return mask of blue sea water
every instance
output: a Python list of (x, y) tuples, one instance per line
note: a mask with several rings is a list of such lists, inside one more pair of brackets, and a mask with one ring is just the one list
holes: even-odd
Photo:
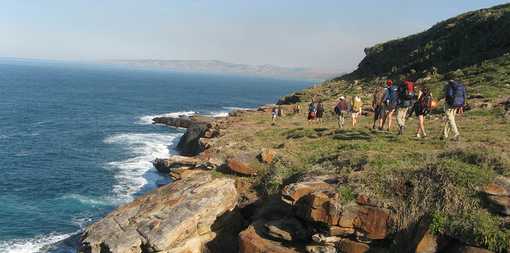
[(98, 219), (117, 206), (131, 200), (136, 196), (167, 182), (166, 178), (158, 174), (150, 162), (157, 157), (167, 157), (174, 152), (172, 148), (183, 131), (162, 126), (150, 124), (152, 117), (159, 115), (176, 115), (199, 113), (214, 116), (222, 115), (236, 107), (252, 108), (262, 104), (274, 102), (278, 97), (310, 85), (305, 81), (283, 80), (247, 77), (181, 73), (76, 63), (11, 59), (0, 59), (0, 252), (11, 253), (52, 252), (73, 252), (73, 243), (64, 243), (77, 235), (86, 225)]

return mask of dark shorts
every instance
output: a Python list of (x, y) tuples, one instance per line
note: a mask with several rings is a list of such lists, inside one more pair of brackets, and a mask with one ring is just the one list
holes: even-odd
[(396, 105), (388, 104), (390, 105), (385, 105), (384, 108), (386, 113), (388, 113), (396, 110)]
[(316, 113), (316, 117), (318, 118), (322, 118), (323, 116), (323, 111), (319, 111)]
[(421, 108), (418, 106), (416, 106), (414, 111), (417, 117), (418, 116), (425, 116), (429, 114), (429, 111), (426, 109)]
[(374, 120), (378, 120), (383, 118), (385, 113), (385, 109), (383, 105), (379, 105), (378, 107), (377, 105), (374, 111)]

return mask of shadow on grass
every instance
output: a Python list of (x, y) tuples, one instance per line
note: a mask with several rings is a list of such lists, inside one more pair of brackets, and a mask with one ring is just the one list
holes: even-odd
[(332, 138), (335, 140), (369, 140), (373, 138), (373, 136), (366, 132), (353, 130), (336, 130), (334, 133)]

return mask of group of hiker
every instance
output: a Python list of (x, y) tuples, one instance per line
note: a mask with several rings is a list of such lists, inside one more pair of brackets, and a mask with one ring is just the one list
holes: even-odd
[[(425, 118), (431, 111), (437, 107), (438, 101), (434, 100), (430, 89), (427, 87), (416, 88), (414, 82), (408, 79), (402, 81), (396, 82), (389, 80), (377, 87), (373, 95), (371, 107), (372, 107), (374, 114), (372, 129), (384, 130), (391, 131), (395, 115), (398, 128), (398, 134), (403, 135), (406, 128), (406, 122), (408, 118), (415, 114), (418, 119), (418, 125), (416, 129), (416, 138), (422, 138), (427, 137), (425, 125)], [(443, 96), (438, 98), (445, 98), (445, 115), (446, 120), (443, 132), (443, 137), (446, 138), (450, 137), (450, 132), (453, 132), (453, 138), (458, 140), (460, 135), (455, 120), (457, 113), (463, 113), (466, 100), (466, 91), (464, 85), (455, 80), (451, 80), (446, 83)], [(356, 126), (363, 111), (363, 102), (360, 96), (353, 96), (350, 102), (344, 96), (340, 96), (333, 110), (340, 128), (344, 127), (346, 117), (350, 114), (352, 121), (352, 127)], [(316, 122), (321, 123), (325, 114), (325, 108), (322, 100), (318, 97), (314, 97), (308, 107), (307, 119), (310, 124)], [(284, 116), (281, 106), (272, 108), (272, 117), (273, 125), (277, 118)], [(300, 105), (296, 104), (292, 111), (295, 114), (300, 113), (301, 109)]]
[[(324, 106), (321, 100), (313, 99), (312, 98), (312, 102), (309, 104), (308, 109), (308, 114), (307, 119), (309, 123), (316, 121), (318, 122), (322, 122), (325, 110)], [(318, 101), (313, 101), (316, 100)]]
[[(427, 136), (425, 125), (425, 116), (429, 114), (431, 110), (437, 107), (438, 102), (433, 99), (430, 89), (426, 87), (416, 90), (414, 82), (407, 80), (402, 81), (397, 84), (391, 80), (387, 80), (385, 85), (378, 86), (373, 96), (372, 107), (374, 114), (373, 129), (383, 130), (386, 124), (389, 132), (392, 128), (393, 117), (396, 112), (396, 119), (398, 127), (398, 134), (403, 136), (406, 126), (406, 120), (414, 114), (418, 117), (418, 126), (416, 130), (416, 137), (421, 138)], [(444, 92), (446, 121), (443, 132), (443, 137), (448, 138), (453, 131), (453, 138), (458, 139), (460, 135), (456, 124), (455, 117), (457, 113), (462, 112), (465, 105), (466, 97), (466, 91), (464, 85), (454, 80), (449, 80), (445, 86)], [(352, 117), (352, 123), (353, 127), (356, 125), (358, 116), (362, 113), (363, 104), (359, 96), (354, 96), (351, 103), (347, 102), (345, 96), (340, 96), (334, 110), (338, 120), (339, 127), (343, 128), (345, 120), (345, 114), (350, 112)]]

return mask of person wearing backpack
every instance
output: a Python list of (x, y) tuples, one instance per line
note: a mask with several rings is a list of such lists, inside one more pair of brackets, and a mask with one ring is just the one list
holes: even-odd
[(418, 127), (416, 131), (416, 134), (417, 138), (426, 137), (427, 137), (424, 124), (425, 116), (429, 114), (431, 110), (432, 106), (432, 103), (433, 99), (430, 90), (426, 87), (422, 89), (417, 102), (416, 103), (414, 107), (414, 111), (419, 120)]
[(465, 107), (466, 93), (465, 86), (461, 83), (454, 80), (449, 80), (445, 87), (445, 112), (447, 120), (445, 123), (443, 134), (444, 139), (448, 138), (451, 130), (453, 133), (453, 139), (458, 140), (460, 135), (458, 128), (456, 124), (455, 117), (459, 109)]
[(390, 131), (392, 126), (393, 116), (394, 113), (396, 109), (398, 100), (398, 85), (394, 84), (395, 83), (391, 80), (387, 80), (387, 87), (385, 90), (384, 103), (385, 113), (382, 124), (383, 128), (387, 120), (388, 124), (387, 131)]
[(406, 79), (399, 87), (398, 92), (397, 119), (397, 123), (399, 127), (398, 135), (403, 135), (405, 129), (405, 125), (408, 114), (408, 111), (411, 106), (413, 106), (416, 96), (414, 89), (414, 83)]
[(347, 102), (346, 101), (344, 96), (341, 96), (338, 100), (338, 102), (335, 107), (334, 110), (335, 113), (337, 117), (337, 122), (339, 127), (342, 128), (344, 127), (345, 118), (344, 117), (344, 113), (348, 112), (349, 111), (349, 107)]
[(273, 107), (271, 112), (272, 120), (273, 124), (277, 119), (278, 115), (278, 110), (280, 110), (276, 107)]
[(361, 113), (362, 111), (363, 103), (360, 97), (359, 96), (355, 96), (352, 101), (352, 105), (351, 109), (352, 123), (353, 129), (357, 123), (357, 119)]
[(308, 122), (311, 122), (315, 120), (316, 116), (316, 105), (314, 101), (312, 99), (312, 101), (308, 106), (308, 118), (307, 116)]
[(319, 123), (323, 123), (322, 122), (323, 115), (325, 110), (323, 105), (321, 101), (319, 100), (316, 106), (316, 119)]
[(372, 129), (376, 129), (376, 125), (379, 121), (378, 128), (380, 130), (382, 130), (383, 126), (385, 110), (384, 105), (384, 100), (386, 89), (385, 87), (378, 87), (375, 92), (373, 98), (372, 104), (372, 108), (374, 111), (374, 117)]

